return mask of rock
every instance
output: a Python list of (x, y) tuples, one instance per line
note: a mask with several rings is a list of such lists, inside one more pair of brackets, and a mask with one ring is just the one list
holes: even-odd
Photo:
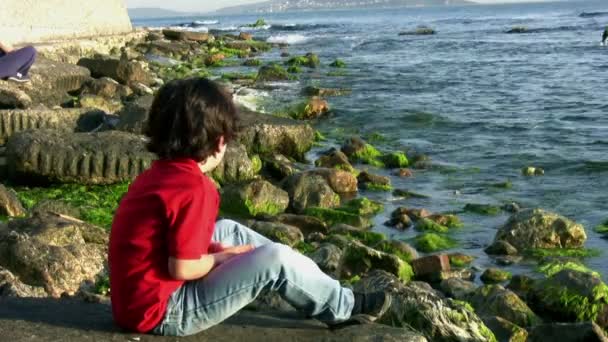
[(288, 193), (264, 180), (254, 180), (249, 183), (230, 185), (221, 189), (222, 194), (221, 207), (224, 212), (243, 217), (254, 217), (265, 214), (274, 216), (283, 213), (289, 204), (289, 198)]
[(322, 168), (315, 169), (298, 173), (286, 180), (287, 183), (292, 182), (297, 182), (297, 178), (306, 177), (313, 175), (317, 175), (323, 177), (334, 192), (343, 194), (357, 192), (357, 188), (358, 182), (356, 177), (352, 173), (336, 169)]
[(390, 178), (386, 176), (377, 175), (369, 173), (365, 171), (363, 171), (358, 175), (357, 179), (360, 184), (362, 188), (367, 189), (381, 188), (382, 189), (390, 189), (391, 185)]
[(432, 283), (440, 283), (445, 280), (452, 279), (459, 279), (473, 281), (475, 278), (475, 274), (471, 268), (464, 268), (460, 269), (452, 269), (448, 271), (445, 270), (434, 274), (429, 277), (428, 281)]
[(145, 54), (165, 56), (180, 59), (189, 55), (190, 54), (191, 46), (189, 43), (180, 41), (172, 41), (168, 42), (164, 41), (152, 41), (137, 46), (137, 50)]
[(448, 255), (450, 263), (451, 266), (456, 267), (464, 267), (472, 263), (475, 259), (475, 257), (468, 255), (460, 253), (453, 253)]
[(496, 215), (500, 214), (501, 210), (499, 206), (497, 206), (486, 204), (481, 204), (469, 203), (465, 205), (464, 210), (470, 212), (481, 215)]
[(10, 221), (4, 233), (0, 233), (0, 265), (17, 275), (24, 284), (43, 287), (48, 296), (58, 297), (63, 293), (73, 294), (84, 286), (90, 286), (105, 268), (107, 251), (108, 236), (102, 229), (74, 219), (65, 218), (50, 214), (35, 214), (32, 218)]
[(414, 176), (412, 169), (402, 168), (396, 171), (396, 175), (397, 175), (402, 178), (410, 178)]
[(487, 268), (481, 276), (481, 280), (485, 283), (497, 283), (504, 282), (510, 279), (512, 275), (511, 274), (510, 272), (505, 271), (495, 268)]
[(39, 298), (46, 297), (47, 295), (43, 287), (39, 286), (33, 286), (25, 284), (19, 280), (20, 279), (8, 270), (0, 266), (0, 299), (7, 297), (30, 298)]
[(298, 170), (297, 166), (290, 159), (283, 155), (279, 154), (275, 154), (271, 155), (263, 156), (264, 167), (270, 174), (272, 176), (279, 180), (282, 180), (295, 174)]
[(286, 64), (293, 67), (294, 66), (303, 66), (311, 68), (316, 68), (320, 66), (320, 61), (319, 56), (313, 53), (308, 53), (304, 56), (300, 56), (294, 57), (290, 59), (286, 62)]
[(593, 321), (603, 328), (608, 327), (608, 286), (598, 276), (591, 273), (577, 271), (565, 269), (542, 281), (537, 282), (530, 294), (532, 298), (530, 302), (535, 311), (544, 314), (548, 315), (556, 321), (563, 322), (578, 322)]
[(470, 298), (469, 301), (474, 308), (476, 313), (481, 316), (499, 316), (519, 326), (524, 327), (532, 326), (541, 322), (540, 318), (530, 309), (526, 303), (522, 300), (513, 292), (499, 285), (486, 285), (478, 288)]
[(349, 94), (353, 91), (349, 89), (335, 88), (322, 88), (315, 86), (308, 86), (302, 89), (302, 94), (306, 96), (318, 96), (322, 97), (341, 96)]
[(349, 172), (354, 172), (354, 169), (350, 163), (347, 156), (342, 152), (336, 149), (332, 149), (321, 156), (315, 162), (315, 166), (319, 167), (340, 169)]
[(68, 133), (52, 130), (24, 131), (11, 137), (6, 147), (8, 174), (10, 179), (17, 181), (74, 182), (85, 184), (110, 184), (130, 180), (134, 178), (147, 168), (156, 157), (145, 149), (145, 142), (142, 137), (122, 132), (113, 131), (96, 133)]
[(164, 29), (162, 32), (164, 36), (168, 39), (173, 40), (187, 41), (208, 42), (212, 42), (214, 39), (214, 37), (208, 33), (204, 32), (190, 31), (180, 30)]
[(514, 275), (507, 286), (507, 288), (517, 294), (521, 298), (527, 301), (530, 297), (530, 293), (535, 287), (536, 280), (530, 277), (523, 275)]
[(593, 322), (583, 322), (579, 323), (548, 323), (537, 325), (531, 329), (527, 341), (532, 342), (559, 341), (562, 342), (607, 342), (608, 338), (603, 329)]
[(495, 241), (489, 246), (484, 250), (487, 254), (492, 255), (517, 255), (519, 251), (508, 242), (501, 240), (497, 240), (499, 241)]
[(456, 242), (450, 238), (446, 236), (438, 234), (432, 233), (424, 233), (415, 237), (415, 245), (417, 249), (427, 253), (448, 249), (456, 246)]
[(227, 58), (225, 54), (219, 53), (209, 54), (205, 59), (205, 65), (209, 67), (214, 66), (221, 66), (222, 61)]
[(31, 211), (32, 215), (37, 214), (42, 214), (51, 213), (57, 215), (63, 215), (78, 219), (82, 219), (83, 214), (82, 210), (71, 205), (65, 202), (60, 200), (56, 200), (44, 199), (35, 204)]
[(511, 34), (516, 34), (527, 33), (529, 30), (525, 27), (521, 26), (517, 26), (512, 28), (507, 31), (506, 32), (506, 33)]
[(312, 233), (322, 233), (324, 234), (328, 232), (328, 228), (326, 224), (319, 219), (315, 217), (303, 215), (287, 214), (281, 214), (276, 217), (276, 221), (286, 224), (298, 227), (306, 237), (307, 236)]
[(150, 108), (154, 100), (153, 96), (144, 96), (138, 98), (131, 102), (127, 103), (123, 109), (118, 113), (119, 117), (119, 121), (116, 127), (116, 129), (137, 134), (144, 134), (146, 127)]
[(305, 153), (309, 151), (313, 145), (314, 141), (314, 130), (310, 125), (301, 123), (296, 120), (285, 118), (279, 118), (242, 109), (238, 112), (241, 119), (241, 132), (238, 139), (245, 145), (250, 153), (257, 153), (261, 155), (277, 154), (281, 154), (299, 161), (303, 161)]
[(11, 109), (15, 108), (24, 109), (29, 108), (32, 104), (33, 101), (29, 95), (17, 85), (8, 81), (4, 81), (0, 80), (0, 109)]
[(244, 40), (251, 40), (253, 39), (253, 35), (250, 33), (244, 32), (240, 32), (239, 37), (239, 39)]
[(223, 159), (217, 167), (211, 172), (211, 176), (220, 184), (222, 185), (249, 181), (255, 178), (261, 167), (261, 162), (258, 157), (249, 158), (245, 146), (237, 142), (231, 142), (228, 145)]
[(110, 100), (104, 97), (93, 95), (84, 95), (79, 98), (79, 107), (84, 108), (95, 109), (100, 110), (108, 114), (112, 114), (121, 110), (123, 106), (121, 102), (116, 100)]
[(419, 27), (412, 31), (408, 31), (400, 32), (399, 34), (400, 36), (407, 35), (432, 35), (436, 34), (436, 32), (433, 28), (422, 26), (423, 27)]
[(528, 337), (528, 332), (524, 329), (503, 318), (496, 316), (492, 316), (490, 317), (482, 317), (483, 321), (494, 334), (499, 342), (526, 342)]
[(431, 277), (435, 274), (444, 271), (450, 271), (450, 264), (448, 256), (444, 254), (440, 254), (436, 255), (432, 255), (419, 258), (412, 261), (412, 266), (417, 279), (427, 279)]
[(38, 57), (31, 69), (29, 75), (31, 79), (31, 83), (20, 88), (32, 99), (32, 104), (43, 104), (49, 107), (65, 104), (72, 99), (67, 93), (79, 90), (86, 81), (90, 79), (90, 72), (85, 68), (76, 65), (52, 61), (42, 57)]
[(440, 286), (441, 291), (447, 296), (459, 300), (466, 300), (471, 294), (475, 292), (476, 286), (473, 282), (458, 278), (449, 278), (441, 281)]
[(340, 266), (343, 255), (342, 250), (336, 246), (332, 244), (328, 243), (324, 243), (316, 250), (308, 255), (319, 267), (322, 270), (328, 274), (335, 276)]
[(280, 223), (268, 222), (257, 221), (250, 227), (255, 231), (272, 240), (292, 247), (304, 240), (302, 232), (296, 227), (285, 224)]
[(384, 206), (381, 202), (369, 200), (368, 198), (364, 197), (360, 197), (351, 200), (342, 205), (339, 209), (356, 215), (369, 217), (378, 214), (384, 210)]
[(330, 111), (329, 103), (325, 100), (319, 97), (313, 97), (308, 100), (304, 105), (303, 103), (302, 109), (298, 111), (297, 115), (297, 119), (305, 120), (317, 118)]
[(289, 194), (290, 204), (296, 213), (302, 213), (308, 208), (333, 208), (339, 206), (340, 202), (340, 198), (329, 185), (324, 177), (316, 174), (301, 173), (293, 176), (286, 180), (284, 187)]
[(257, 76), (256, 81), (261, 82), (286, 81), (290, 79), (290, 77), (286, 70), (281, 66), (275, 63), (270, 63), (272, 64), (265, 65), (260, 68)]
[(405, 214), (406, 215), (411, 218), (412, 218), (417, 221), (421, 219), (430, 217), (433, 214), (427, 210), (423, 208), (422, 209), (399, 207), (391, 214), (391, 217), (398, 217)]
[(57, 131), (66, 132), (86, 131), (94, 129), (103, 123), (105, 114), (101, 111), (88, 109), (71, 109), (63, 108), (54, 110), (48, 109), (7, 110), (0, 110), (0, 143), (6, 143), (11, 136), (16, 133), (32, 129), (52, 129)]
[(428, 215), (428, 219), (439, 225), (444, 226), (450, 228), (460, 228), (464, 226), (458, 216), (451, 214), (433, 214), (429, 216)]
[(583, 247), (586, 237), (585, 231), (582, 225), (576, 223), (560, 215), (539, 209), (526, 209), (512, 215), (505, 225), (498, 230), (494, 241), (502, 240), (508, 242), (520, 251), (537, 248), (579, 248)]
[(393, 152), (382, 156), (381, 160), (382, 160), (386, 167), (391, 168), (403, 168), (409, 166), (409, 162), (405, 153), (399, 152)]
[(449, 230), (449, 228), (445, 226), (439, 224), (427, 218), (422, 218), (418, 220), (415, 228), (419, 231), (427, 231), (439, 233), (447, 233)]
[(395, 276), (381, 270), (374, 270), (355, 284), (355, 290), (363, 292), (386, 291), (392, 294), (393, 299), (389, 312), (380, 318), (377, 322), (396, 326), (409, 327), (419, 332), (431, 341), (496, 341), (494, 335), (485, 325), (478, 316), (463, 305), (449, 299), (444, 299), (438, 292), (434, 290), (426, 283), (414, 282), (405, 285)]
[(415, 259), (419, 258), (419, 254), (412, 246), (407, 243), (400, 240), (384, 240), (372, 246), (373, 248), (392, 254), (396, 255), (405, 261), (410, 262)]
[(367, 246), (358, 241), (353, 241), (347, 245), (343, 252), (343, 257), (340, 266), (340, 274), (341, 278), (349, 279), (356, 275), (360, 276), (372, 270), (383, 270), (396, 276), (401, 280), (407, 282), (411, 279), (414, 274), (410, 265), (398, 257), (390, 254), (378, 251)]
[(26, 211), (20, 201), (15, 191), (0, 184), (0, 215), (12, 217), (26, 216)]
[(107, 55), (98, 54), (88, 58), (83, 58), (78, 61), (77, 65), (87, 68), (90, 72), (92, 77), (99, 78), (103, 77), (107, 77), (118, 81), (118, 76), (117, 71), (120, 63), (120, 59)]
[(148, 86), (154, 83), (153, 78), (147, 69), (147, 65), (143, 62), (139, 61), (133, 61), (129, 59), (127, 54), (123, 53), (119, 61), (116, 72), (116, 80), (123, 84), (130, 85), (128, 86), (138, 83)]
[(139, 82), (133, 82), (132, 84), (131, 82), (131, 87), (134, 93), (139, 96), (143, 96), (152, 95), (154, 94), (154, 90), (147, 86)]
[(348, 156), (350, 160), (367, 164), (377, 167), (385, 167), (384, 163), (379, 159), (383, 155), (378, 150), (371, 145), (366, 143), (365, 141), (357, 137), (351, 137), (345, 141), (341, 148), (342, 152)]
[(91, 79), (84, 84), (81, 91), (81, 95), (95, 95), (110, 99), (122, 99), (127, 97), (132, 94), (131, 88), (127, 87), (108, 77), (103, 77), (98, 79)]
[(304, 210), (305, 214), (319, 218), (329, 226), (333, 226), (339, 224), (344, 224), (359, 228), (360, 229), (367, 229), (373, 226), (373, 225), (369, 219), (363, 216), (355, 214), (341, 208), (334, 209), (330, 208), (310, 207)]
[(397, 229), (402, 230), (406, 229), (412, 226), (414, 224), (409, 216), (405, 211), (401, 210), (399, 210), (403, 208), (399, 208), (397, 209), (391, 213), (391, 218), (390, 220), (386, 222), (386, 225), (393, 227)]

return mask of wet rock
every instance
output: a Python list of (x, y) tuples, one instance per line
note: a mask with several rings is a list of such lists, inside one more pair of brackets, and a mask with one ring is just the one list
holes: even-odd
[(499, 240), (494, 242), (484, 250), (487, 254), (492, 255), (517, 255), (519, 251), (508, 242), (501, 240)]
[(91, 95), (82, 95), (78, 100), (79, 107), (84, 108), (95, 109), (100, 110), (106, 113), (111, 114), (120, 111), (123, 107), (122, 103), (118, 100), (111, 100), (101, 96)]
[(172, 40), (185, 41), (208, 42), (214, 41), (214, 37), (208, 33), (203, 32), (191, 31), (180, 30), (164, 29), (162, 32), (164, 36), (168, 39)]
[(419, 231), (427, 231), (439, 233), (447, 233), (449, 230), (449, 228), (445, 226), (439, 224), (430, 219), (426, 218), (422, 218), (418, 220), (415, 228)]
[(450, 279), (474, 280), (475, 276), (473, 271), (470, 269), (453, 269), (449, 270), (445, 270), (428, 275), (425, 281), (435, 284), (441, 283), (442, 281)]
[(384, 240), (373, 246), (375, 248), (379, 250), (394, 254), (398, 256), (402, 259), (408, 262), (419, 258), (419, 255), (415, 248), (414, 248), (409, 244), (400, 240)]
[(526, 342), (528, 337), (528, 332), (524, 329), (501, 317), (496, 316), (488, 317), (482, 317), (484, 322), (496, 336), (498, 342)]
[(395, 276), (383, 271), (375, 270), (355, 284), (355, 290), (363, 292), (386, 291), (392, 294), (393, 300), (389, 312), (379, 319), (379, 323), (397, 326), (409, 327), (419, 332), (432, 341), (495, 341), (495, 337), (476, 314), (468, 309), (463, 305), (449, 299), (444, 299), (438, 292), (434, 290), (426, 283), (414, 282), (405, 285)]
[(250, 227), (255, 231), (272, 240), (292, 247), (298, 243), (303, 241), (304, 239), (302, 232), (296, 227), (289, 225), (280, 223), (272, 222), (267, 222), (257, 221)]
[(537, 167), (529, 166), (522, 169), (522, 174), (525, 176), (540, 176), (544, 175), (545, 172), (544, 169)]
[(247, 147), (250, 153), (257, 153), (261, 155), (276, 154), (281, 154), (299, 161), (303, 161), (305, 153), (310, 150), (314, 142), (314, 130), (310, 125), (302, 123), (292, 119), (275, 117), (268, 115), (252, 112), (244, 109), (240, 109), (239, 113), (241, 120), (241, 132), (238, 139)]
[(537, 248), (582, 248), (587, 237), (583, 226), (560, 215), (540, 209), (527, 209), (519, 212), (510, 217), (506, 224), (500, 228), (495, 237), (495, 241), (502, 240), (508, 242), (520, 251)]
[(412, 169), (402, 168), (395, 172), (397, 176), (398, 176), (402, 178), (410, 178), (414, 176)]
[(285, 63), (288, 65), (294, 67), (300, 67), (300, 66), (312, 68), (318, 68), (320, 65), (320, 61), (319, 56), (313, 53), (308, 53), (304, 56), (297, 56), (290, 59)]
[(164, 41), (153, 41), (137, 45), (137, 50), (145, 54), (157, 55), (181, 59), (186, 56), (190, 55), (191, 46), (189, 43), (181, 41), (172, 41), (168, 42)]
[(389, 168), (403, 168), (408, 166), (409, 162), (405, 153), (401, 152), (391, 152), (393, 153), (386, 154), (381, 157), (381, 159), (385, 166)]
[(358, 182), (359, 182), (361, 187), (365, 189), (373, 189), (378, 188), (383, 189), (385, 188), (390, 190), (391, 184), (390, 178), (386, 176), (377, 175), (369, 173), (363, 170), (357, 177)]
[(520, 26), (516, 26), (506, 31), (506, 33), (511, 34), (515, 34), (528, 33), (529, 31), (526, 27)]
[(107, 251), (108, 236), (102, 229), (75, 219), (66, 218), (46, 213), (48, 214), (35, 214), (32, 218), (10, 221), (4, 231), (0, 233), (0, 265), (4, 267), (20, 278), (23, 283), (33, 286), (42, 286), (48, 296), (58, 297), (63, 293), (73, 294), (84, 286), (90, 286), (105, 268)]
[(130, 84), (133, 93), (139, 96), (143, 96), (152, 95), (154, 94), (154, 90), (148, 86), (143, 84), (139, 82), (134, 82)]
[(583, 322), (579, 323), (548, 323), (537, 325), (531, 329), (527, 341), (532, 342), (559, 341), (562, 342), (607, 342), (608, 338), (603, 329), (593, 322)]
[(295, 178), (302, 177), (307, 177), (313, 175), (317, 175), (323, 177), (327, 182), (334, 192), (339, 193), (350, 193), (357, 192), (357, 188), (358, 182), (356, 177), (352, 173), (340, 170), (327, 168), (318, 168), (311, 170), (302, 172), (295, 175), (286, 181), (288, 182), (295, 181)]
[(379, 159), (382, 157), (382, 153), (380, 152), (374, 147), (358, 137), (349, 137), (344, 143), (341, 148), (342, 152), (346, 154), (352, 162), (359, 162), (377, 167), (385, 167), (384, 163)]
[(47, 294), (42, 286), (33, 286), (25, 284), (19, 280), (20, 279), (8, 270), (0, 266), (0, 298), (7, 297), (30, 298), (38, 298), (47, 297)]
[(0, 109), (11, 109), (15, 108), (24, 109), (29, 108), (32, 104), (32, 100), (30, 96), (16, 84), (12, 83), (8, 81), (4, 81), (0, 80)]
[(481, 215), (496, 215), (500, 214), (501, 210), (500, 207), (492, 205), (486, 204), (480, 204), (470, 203), (465, 205), (464, 210), (470, 212), (475, 213)]
[(255, 178), (261, 167), (261, 162), (258, 157), (251, 158), (249, 157), (246, 149), (243, 145), (236, 142), (231, 142), (228, 145), (223, 159), (217, 167), (211, 172), (211, 176), (220, 184), (223, 185), (233, 183), (245, 182)]
[(453, 253), (448, 255), (450, 263), (451, 266), (456, 267), (464, 267), (472, 263), (475, 259), (475, 257), (468, 255), (460, 253)]
[(399, 208), (397, 209), (391, 213), (391, 217), (390, 220), (385, 224), (387, 225), (395, 228), (401, 230), (407, 229), (413, 225), (413, 223), (411, 219), (407, 213), (403, 210), (400, 210), (404, 208)]
[(400, 36), (409, 35), (432, 35), (436, 34), (436, 31), (432, 28), (424, 26), (422, 26), (410, 31), (404, 31), (399, 33)]
[(524, 327), (533, 326), (541, 321), (537, 315), (530, 309), (526, 303), (522, 300), (513, 292), (499, 285), (486, 285), (478, 288), (470, 298), (469, 301), (474, 308), (476, 313), (481, 316), (499, 316), (519, 326)]
[(330, 111), (329, 103), (325, 100), (319, 97), (313, 97), (303, 104), (301, 109), (299, 109), (296, 115), (296, 118), (302, 120), (307, 120), (317, 118), (325, 114)]
[(350, 163), (347, 156), (342, 152), (336, 149), (331, 149), (321, 156), (315, 162), (316, 167), (333, 168), (343, 170), (349, 172), (354, 172), (354, 169)]
[(578, 322), (593, 321), (603, 328), (608, 327), (608, 286), (598, 276), (591, 273), (577, 271), (565, 269), (542, 281), (537, 282), (529, 295), (533, 298), (530, 302), (532, 307), (540, 314), (545, 314), (560, 322)]
[(458, 278), (449, 278), (441, 281), (440, 286), (441, 291), (447, 296), (459, 300), (466, 300), (473, 293), (474, 293), (477, 287), (473, 282), (466, 280)]
[(535, 288), (536, 280), (530, 277), (523, 275), (514, 275), (507, 286), (507, 288), (517, 294), (521, 298), (527, 301), (530, 296), (531, 291)]
[(351, 89), (329, 88), (322, 88), (314, 86), (308, 86), (302, 89), (302, 94), (306, 96), (318, 96), (322, 97), (341, 96), (352, 93)]
[(340, 265), (343, 255), (342, 250), (338, 247), (332, 244), (328, 243), (324, 243), (316, 250), (308, 255), (323, 271), (331, 275), (336, 275)]
[(264, 180), (254, 180), (248, 183), (230, 185), (221, 189), (222, 194), (221, 207), (224, 212), (243, 217), (255, 217), (259, 215), (277, 215), (283, 213), (289, 205), (289, 196), (285, 191)]
[(504, 282), (510, 279), (512, 275), (509, 272), (505, 271), (495, 268), (487, 268), (481, 276), (481, 280), (485, 283), (497, 283)]
[(59, 131), (49, 130), (40, 130), (22, 132), (11, 137), (7, 145), (7, 155), (8, 175), (12, 180), (34, 182), (40, 181), (51, 182), (77, 182), (83, 184), (110, 184), (130, 180), (134, 178), (147, 168), (156, 157), (145, 149), (145, 142), (142, 137), (122, 132), (113, 131), (96, 133), (75, 133), (67, 134)]
[(412, 261), (412, 266), (417, 279), (427, 279), (431, 277), (435, 274), (443, 271), (447, 271), (451, 270), (448, 256), (444, 254), (440, 254), (436, 255), (431, 255), (416, 259)]
[(285, 81), (290, 79), (290, 77), (286, 70), (281, 66), (275, 63), (262, 66), (258, 71), (257, 77), (255, 81), (262, 82)]
[(403, 281), (408, 282), (414, 274), (410, 265), (398, 257), (393, 255), (376, 250), (365, 245), (358, 241), (352, 241), (346, 247), (343, 252), (343, 256), (340, 267), (340, 274), (341, 278), (349, 279), (356, 275), (360, 276), (372, 270), (383, 270), (398, 277)]
[(415, 239), (415, 245), (417, 249), (427, 253), (443, 250), (449, 249), (457, 245), (456, 241), (453, 240), (447, 236), (439, 234), (431, 233), (424, 233), (419, 235)]
[(316, 174), (310, 174), (302, 173), (293, 176), (286, 180), (284, 187), (289, 194), (291, 206), (296, 213), (302, 213), (308, 208), (333, 208), (339, 206), (340, 202), (340, 198), (329, 185), (324, 177)]
[(131, 95), (133, 93), (129, 87), (122, 85), (113, 79), (107, 77), (103, 77), (98, 79), (91, 79), (84, 84), (81, 91), (81, 95), (95, 95), (110, 99), (120, 99), (125, 98)]
[(394, 216), (399, 216), (404, 214), (413, 219), (417, 221), (421, 219), (430, 217), (432, 214), (427, 209), (421, 208), (423, 209), (413, 208), (399, 207), (391, 214), (392, 218)]
[(271, 155), (265, 156), (263, 158), (264, 167), (271, 175), (279, 180), (282, 180), (298, 172), (298, 168), (295, 163), (285, 156), (280, 154), (275, 154)]
[(339, 224), (344, 224), (356, 227), (360, 229), (366, 229), (373, 226), (372, 222), (367, 217), (348, 211), (341, 207), (339, 208), (330, 208), (310, 207), (304, 210), (305, 214), (319, 218), (329, 226), (333, 226)]
[(0, 184), (0, 214), (5, 216), (14, 217), (25, 216), (26, 212), (15, 191)]
[(209, 67), (214, 66), (221, 66), (222, 60), (226, 59), (226, 55), (221, 53), (215, 53), (207, 56), (204, 61), (205, 65)]
[(303, 215), (287, 214), (280, 214), (275, 219), (279, 222), (298, 227), (303, 233), (306, 236), (313, 233), (322, 233), (324, 234), (328, 232), (328, 228), (326, 224), (318, 218), (310, 216)]
[(343, 204), (339, 209), (356, 215), (369, 217), (378, 214), (384, 210), (384, 206), (381, 202), (370, 200), (365, 197), (360, 197), (351, 200)]

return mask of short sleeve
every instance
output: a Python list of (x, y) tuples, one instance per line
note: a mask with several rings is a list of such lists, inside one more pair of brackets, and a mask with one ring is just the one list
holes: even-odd
[(210, 233), (206, 228), (206, 211), (208, 211), (209, 203), (213, 199), (208, 197), (201, 191), (194, 191), (184, 199), (175, 204), (173, 219), (170, 225), (168, 233), (169, 256), (176, 258), (189, 260), (198, 259), (207, 252), (209, 243), (211, 239)]

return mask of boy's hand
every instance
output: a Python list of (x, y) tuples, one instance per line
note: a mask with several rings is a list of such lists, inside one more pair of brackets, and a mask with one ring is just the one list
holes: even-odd
[(223, 251), (215, 254), (216, 262), (219, 264), (225, 262), (231, 258), (237, 255), (241, 254), (246, 253), (255, 249), (256, 248), (252, 245), (239, 245), (241, 246), (226, 247), (225, 246)]
[(223, 245), (222, 243), (212, 242), (211, 243), (208, 249), (208, 253), (212, 254), (221, 252), (225, 250), (227, 246)]

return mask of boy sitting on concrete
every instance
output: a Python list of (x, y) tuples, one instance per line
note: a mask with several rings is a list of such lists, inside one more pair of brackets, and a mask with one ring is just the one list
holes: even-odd
[(273, 242), (244, 226), (228, 219), (216, 222), (220, 200), (215, 184), (204, 174), (215, 168), (223, 158), (227, 143), (235, 138), (238, 122), (237, 113), (230, 97), (216, 83), (200, 78), (171, 81), (159, 91), (151, 107), (146, 134), (150, 139), (148, 148), (160, 158), (133, 182), (117, 209), (111, 231), (109, 256), (112, 308), (115, 322), (126, 329), (162, 335), (180, 336), (194, 334), (218, 324), (250, 303), (264, 291), (276, 291), (295, 308), (334, 327), (371, 322), (384, 313), (390, 305), (391, 297), (384, 293), (359, 294), (353, 292), (322, 272), (313, 261), (287, 246)]

